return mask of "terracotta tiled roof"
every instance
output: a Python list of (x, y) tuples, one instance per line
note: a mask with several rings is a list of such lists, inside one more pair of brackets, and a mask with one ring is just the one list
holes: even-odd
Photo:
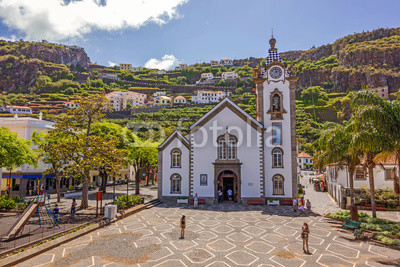
[(305, 152), (300, 152), (302, 153), (298, 154), (298, 158), (310, 158), (312, 157)]

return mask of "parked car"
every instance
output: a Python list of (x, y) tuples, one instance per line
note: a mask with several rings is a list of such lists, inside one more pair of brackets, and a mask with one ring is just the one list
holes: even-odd
[(112, 179), (111, 181), (107, 181), (107, 184), (105, 185), (109, 186), (114, 185), (114, 181)]

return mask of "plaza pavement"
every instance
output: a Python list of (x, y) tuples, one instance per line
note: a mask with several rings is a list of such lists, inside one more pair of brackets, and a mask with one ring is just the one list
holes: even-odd
[[(400, 266), (400, 252), (398, 251), (363, 241), (355, 241), (352, 232), (343, 229), (339, 223), (325, 218), (320, 214), (338, 209), (326, 193), (316, 192), (308, 187), (306, 195), (313, 203), (315, 213), (301, 216), (294, 213), (290, 207), (249, 206), (225, 203), (214, 205), (201, 205), (197, 210), (185, 205), (181, 206), (164, 204), (141, 212), (54, 249), (17, 266), (125, 266), (169, 266), (173, 267), (186, 266), (380, 266)], [(309, 243), (311, 255), (303, 254), (300, 233), (303, 222), (309, 223), (311, 231)], [(184, 213), (187, 217), (186, 239), (179, 239), (179, 220)]]

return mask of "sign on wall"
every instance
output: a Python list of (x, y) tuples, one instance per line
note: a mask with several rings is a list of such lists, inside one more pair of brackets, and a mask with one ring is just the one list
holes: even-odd
[(207, 186), (207, 174), (200, 174), (200, 186)]

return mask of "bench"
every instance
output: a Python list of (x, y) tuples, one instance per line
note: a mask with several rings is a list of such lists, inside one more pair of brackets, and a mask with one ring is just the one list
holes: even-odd
[(293, 204), (293, 200), (291, 199), (281, 199), (280, 201), (280, 205), (285, 205), (292, 206)]
[(362, 234), (364, 230), (365, 226), (363, 225), (362, 227), (354, 230), (354, 235), (356, 239), (362, 236)]
[(263, 199), (248, 199), (247, 202), (248, 205), (264, 205), (264, 203)]
[[(205, 204), (205, 199), (203, 199), (199, 198), (198, 200), (198, 204)], [(190, 204), (194, 204), (194, 200), (192, 197), (189, 201)]]
[(345, 222), (346, 223), (341, 224), (344, 226), (351, 229), (355, 229), (359, 228), (361, 223), (359, 222), (354, 221), (350, 219), (346, 219)]
[[(384, 204), (377, 204), (375, 205), (376, 209), (377, 210), (386, 210), (386, 208)], [(372, 209), (371, 204), (366, 204), (365, 206), (367, 210), (371, 210)]]

